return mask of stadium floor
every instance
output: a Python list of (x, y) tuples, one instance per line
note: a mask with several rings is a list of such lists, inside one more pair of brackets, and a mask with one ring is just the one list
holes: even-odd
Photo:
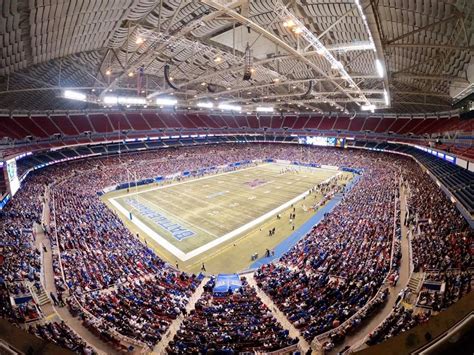
[[(114, 209), (132, 231), (147, 241), (164, 259), (186, 271), (198, 272), (204, 262), (208, 272), (233, 272), (245, 269), (252, 263), (251, 256), (257, 252), (260, 258), (265, 254), (266, 249), (272, 249), (292, 233), (293, 223), (296, 230), (314, 214), (311, 205), (320, 201), (323, 195), (312, 195), (310, 199), (301, 200), (303, 194), (317, 184), (333, 177), (341, 172), (326, 169), (298, 167), (295, 171), (294, 166), (270, 163), (235, 171), (186, 180), (178, 183), (142, 186), (127, 193), (122, 190), (105, 195), (104, 199), (110, 208)], [(291, 205), (294, 206), (297, 218), (291, 224), (288, 217), (292, 211)], [(267, 231), (272, 228), (276, 229), (275, 235), (269, 236)], [(276, 218), (277, 212), (282, 215), (281, 221)]]

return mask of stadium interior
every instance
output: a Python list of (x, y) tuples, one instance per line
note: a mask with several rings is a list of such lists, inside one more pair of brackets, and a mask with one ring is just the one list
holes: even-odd
[(474, 0), (0, 0), (0, 354), (122, 354), (474, 354), (474, 96)]

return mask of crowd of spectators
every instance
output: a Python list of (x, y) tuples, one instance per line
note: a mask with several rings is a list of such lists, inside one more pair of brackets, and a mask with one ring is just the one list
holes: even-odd
[[(358, 183), (346, 194), (337, 208), (275, 264), (262, 267), (254, 274), (257, 282), (309, 341), (319, 334), (336, 329), (374, 297), (391, 269), (395, 269), (401, 257), (396, 235), (393, 264), (390, 264), (394, 233), (394, 211), (400, 176), (410, 188), (409, 208), (411, 219), (421, 233), (415, 233), (413, 240), (414, 263), (417, 270), (458, 268), (464, 270), (473, 264), (470, 249), (472, 236), (466, 223), (455, 208), (421, 169), (407, 158), (366, 151), (277, 145), (254, 145), (231, 144), (222, 146), (206, 146), (117, 155), (67, 163), (51, 167), (30, 176), (0, 216), (0, 226), (2, 235), (0, 277), (9, 282), (28, 279), (33, 282), (39, 280), (40, 251), (35, 248), (32, 224), (40, 221), (42, 196), (45, 185), (52, 183), (50, 206), (56, 218), (57, 227), (51, 235), (57, 232), (60, 255), (53, 255), (56, 287), (62, 292), (68, 292), (79, 299), (80, 304), (69, 308), (84, 307), (92, 314), (87, 319), (88, 324), (104, 324), (115, 329), (120, 333), (152, 345), (158, 341), (172, 319), (182, 312), (190, 294), (197, 284), (196, 278), (183, 274), (169, 266), (127, 229), (118, 217), (106, 207), (96, 193), (105, 187), (132, 180), (170, 175), (180, 171), (195, 171), (201, 168), (222, 165), (238, 161), (267, 158), (315, 163), (361, 169), (363, 173)], [(216, 300), (207, 293), (202, 304), (204, 310)], [(246, 286), (244, 294), (228, 296), (229, 302), (252, 293)], [(215, 341), (215, 332), (202, 335), (209, 345)], [(195, 349), (183, 340), (185, 349)], [(146, 299), (151, 297), (155, 301), (150, 305)], [(254, 317), (253, 321), (262, 322), (261, 317)]]
[(132, 282), (121, 285), (109, 292), (93, 292), (82, 295), (79, 300), (87, 310), (94, 316), (104, 320), (112, 326), (121, 334), (140, 341), (152, 347), (161, 339), (162, 335), (168, 328), (170, 324), (178, 315), (182, 314), (189, 299), (199, 282), (196, 277), (168, 270), (142, 280), (137, 279)]
[(39, 337), (57, 344), (76, 353), (86, 355), (92, 355), (97, 353), (89, 346), (76, 334), (63, 322), (49, 322), (51, 323), (37, 324), (28, 328), (29, 332)]
[(410, 194), (408, 201), (409, 215), (409, 224), (414, 230), (412, 243), (414, 267), (416, 271), (438, 270), (442, 271), (454, 268), (465, 270), (473, 265), (471, 246), (473, 242), (473, 234), (468, 224), (456, 208), (455, 204), (449, 200), (427, 174), (423, 174), (415, 162), (407, 161), (407, 165), (403, 172), (404, 183), (409, 186)]
[(364, 160), (366, 172), (357, 185), (346, 195), (341, 204), (305, 237), (280, 259), (278, 265), (264, 266), (254, 274), (259, 285), (273, 300), (295, 326), (301, 330), (306, 339), (311, 340), (317, 335), (336, 328), (360, 309), (376, 294), (383, 282), (390, 268), (390, 260), (394, 229), (394, 208), (398, 185), (396, 164), (387, 164), (385, 159), (376, 162)]
[(267, 307), (261, 301), (257, 295), (255, 289), (247, 283), (246, 279), (242, 277), (242, 287), (238, 290), (225, 294), (213, 295), (213, 279), (206, 285), (204, 293), (197, 302), (195, 307), (185, 319), (167, 349), (168, 354), (242, 353), (259, 351), (270, 352), (298, 343), (298, 339), (289, 338), (289, 332), (283, 329)]
[[(42, 204), (41, 200), (44, 190), (44, 185), (48, 180), (46, 176), (38, 175), (31, 181), (18, 191), (15, 197), (0, 213), (0, 279), (1, 297), (4, 301), (0, 310), (0, 316), (16, 322), (23, 322), (36, 319), (40, 316), (38, 309), (25, 282), (38, 283), (40, 279), (41, 264), (40, 259), (41, 251), (35, 246), (34, 223), (41, 223)], [(10, 301), (21, 297), (21, 302)]]
[(401, 305), (400, 305), (391, 313), (377, 329), (368, 336), (366, 343), (369, 345), (375, 345), (412, 328), (427, 321), (431, 314), (430, 310), (426, 312), (422, 311), (416, 313), (412, 310), (407, 309)]
[(472, 275), (471, 271), (450, 271), (446, 272), (431, 272), (427, 274), (416, 305), (426, 308), (429, 308), (436, 312), (438, 312), (448, 307), (470, 292), (472, 285)]

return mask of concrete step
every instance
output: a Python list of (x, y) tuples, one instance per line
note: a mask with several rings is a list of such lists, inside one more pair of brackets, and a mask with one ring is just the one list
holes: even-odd
[(408, 283), (408, 288), (409, 288), (411, 292), (417, 292), (421, 282), (421, 279), (415, 278), (411, 278)]
[(46, 304), (51, 302), (49, 298), (46, 293), (43, 292), (42, 294), (38, 295), (38, 302), (40, 306), (42, 306)]

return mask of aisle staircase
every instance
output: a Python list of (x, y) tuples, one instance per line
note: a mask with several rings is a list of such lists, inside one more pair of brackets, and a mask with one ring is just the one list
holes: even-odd
[(39, 291), (34, 285), (30, 285), (30, 290), (36, 302), (39, 306), (43, 306), (49, 303), (51, 303), (51, 301), (42, 285), (40, 285)]
[(409, 281), (407, 286), (409, 291), (410, 291), (410, 298), (405, 301), (413, 305), (415, 301), (416, 302), (417, 297), (423, 283), (424, 278), (424, 274), (422, 273), (413, 273)]

